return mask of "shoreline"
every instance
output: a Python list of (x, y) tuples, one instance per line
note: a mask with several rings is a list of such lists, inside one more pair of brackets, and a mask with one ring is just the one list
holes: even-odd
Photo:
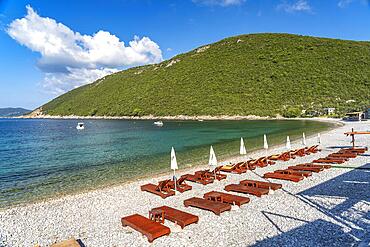
[(13, 117), (5, 117), (3, 118), (16, 119), (61, 119), (59, 120), (68, 119), (74, 119), (101, 120), (105, 119), (110, 120), (185, 120), (200, 121), (204, 120), (208, 121), (215, 120), (236, 120), (234, 121), (243, 120), (304, 120), (329, 121), (340, 121), (342, 120), (337, 118), (315, 117), (309, 117), (305, 118), (301, 117), (293, 118), (286, 118), (282, 116), (272, 117), (267, 116), (245, 115), (219, 115), (215, 116), (207, 115), (192, 116), (186, 115), (164, 116), (147, 115), (143, 116), (84, 116), (70, 115), (66, 116), (54, 115), (32, 114), (28, 115)]
[[(85, 195), (89, 193), (100, 192), (118, 187), (124, 186), (128, 186), (131, 184), (149, 179), (157, 179), (167, 175), (171, 172), (159, 172), (154, 174), (148, 174), (137, 177), (132, 178), (126, 181), (116, 182), (111, 184), (101, 185), (96, 187), (88, 188), (73, 192), (63, 192), (37, 199), (34, 199), (28, 202), (21, 202), (16, 204), (3, 207), (0, 207), (0, 212), (2, 212), (10, 209), (26, 207), (34, 205), (47, 203), (63, 199), (67, 199), (69, 197), (80, 196)], [(209, 168), (207, 165), (194, 163), (195, 164), (190, 163), (179, 166), (177, 173), (186, 173), (195, 169), (202, 169)], [(239, 155), (227, 155), (218, 161), (219, 165), (223, 165), (229, 163), (233, 161), (247, 158)], [(333, 130), (341, 127), (346, 124), (335, 119), (331, 119), (323, 122), (332, 122), (334, 124), (326, 130), (319, 133), (325, 134)], [(247, 159), (256, 158), (263, 151), (263, 147), (255, 149), (251, 149), (254, 151), (248, 152)], [(285, 146), (284, 142), (280, 144), (274, 144), (270, 145), (269, 150), (281, 149)], [(305, 138), (310, 139), (315, 137), (317, 133), (309, 135)], [(300, 143), (300, 140), (296, 140), (291, 142), (292, 145)], [(313, 121), (320, 121), (315, 119), (310, 119)]]

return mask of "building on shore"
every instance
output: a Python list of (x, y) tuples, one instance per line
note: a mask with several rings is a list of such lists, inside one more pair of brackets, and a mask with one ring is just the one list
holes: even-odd
[(327, 115), (331, 115), (335, 113), (335, 108), (324, 108), (325, 114)]
[(343, 120), (350, 121), (362, 121), (360, 120), (365, 119), (365, 113), (363, 112), (349, 112), (351, 113), (347, 113), (345, 117), (344, 116)]

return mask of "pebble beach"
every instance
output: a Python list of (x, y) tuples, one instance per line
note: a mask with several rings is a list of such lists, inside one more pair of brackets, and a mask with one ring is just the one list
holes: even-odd
[[(242, 174), (227, 174), (227, 179), (215, 182), (206, 186), (189, 182), (193, 186), (192, 190), (164, 199), (152, 194), (140, 191), (140, 186), (149, 182), (155, 184), (161, 180), (170, 178), (171, 172), (167, 175), (144, 179), (130, 183), (50, 200), (11, 208), (0, 211), (0, 247), (49, 246), (54, 243), (71, 238), (79, 239), (87, 246), (233, 246), (368, 246), (370, 237), (370, 151), (335, 167), (313, 175), (298, 183), (273, 179), (269, 181), (282, 184), (283, 188), (260, 198), (250, 195), (244, 195), (251, 199), (250, 203), (237, 207), (218, 216), (211, 212), (190, 207), (185, 209), (183, 200), (193, 197), (203, 197), (204, 193), (214, 190), (223, 191), (225, 185), (248, 179), (263, 180), (264, 173), (311, 161), (337, 151), (341, 148), (350, 146), (350, 137), (346, 137), (343, 133), (353, 128), (357, 131), (370, 131), (370, 122), (364, 122), (347, 122), (342, 126), (321, 134), (321, 152), (301, 157), (285, 162), (280, 161), (273, 165)], [(137, 213), (147, 216), (149, 210), (163, 205), (173, 207), (199, 216), (199, 222), (181, 229), (172, 222), (165, 221), (165, 225), (171, 228), (171, 235), (156, 239), (151, 245), (144, 236), (128, 227), (121, 227), (121, 217)], [(370, 136), (356, 136), (356, 145), (370, 147)], [(285, 144), (268, 149), (268, 155), (285, 151)], [(193, 172), (208, 166), (199, 166), (186, 170), (178, 170), (178, 175)], [(248, 157), (256, 158), (267, 155), (264, 150), (252, 153), (248, 153)], [(317, 144), (317, 137), (307, 138), (307, 146)], [(219, 163), (227, 163), (241, 161), (243, 157), (235, 157)], [(292, 148), (302, 148), (301, 142), (292, 142)]]

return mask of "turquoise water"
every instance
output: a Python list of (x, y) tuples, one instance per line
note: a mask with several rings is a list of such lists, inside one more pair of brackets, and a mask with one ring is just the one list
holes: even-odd
[(327, 123), (306, 121), (166, 121), (163, 127), (155, 127), (151, 121), (107, 120), (85, 120), (85, 130), (79, 131), (75, 128), (79, 120), (0, 119), (0, 207), (6, 207), (12, 205), (50, 197), (61, 194), (66, 194), (113, 184), (124, 182), (153, 174), (169, 171), (169, 155), (172, 145), (176, 150), (179, 167), (183, 168), (196, 164), (206, 164), (210, 145), (213, 145), (219, 159), (239, 153), (239, 138), (244, 136), (248, 150), (261, 148), (263, 140), (262, 135), (267, 133), (270, 144), (279, 144), (285, 142), (286, 135), (290, 135), (292, 139), (297, 138), (304, 132), (308, 135), (325, 130), (331, 126)]

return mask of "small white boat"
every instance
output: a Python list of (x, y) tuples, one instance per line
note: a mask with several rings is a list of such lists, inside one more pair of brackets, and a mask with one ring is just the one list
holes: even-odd
[(161, 127), (163, 126), (163, 122), (161, 121), (157, 121), (153, 123), (155, 124), (154, 125)]
[(201, 119), (198, 119), (199, 122), (203, 122), (205, 120)]
[(81, 130), (82, 130), (86, 127), (84, 127), (84, 123), (81, 122), (77, 124), (76, 129)]

